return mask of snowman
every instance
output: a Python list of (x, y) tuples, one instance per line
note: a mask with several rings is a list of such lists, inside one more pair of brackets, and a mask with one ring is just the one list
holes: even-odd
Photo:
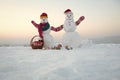
[(77, 26), (83, 21), (85, 17), (83, 16), (81, 16), (75, 23), (74, 20), (73, 12), (69, 9), (68, 9), (64, 11), (65, 17), (66, 15), (65, 20), (63, 26), (65, 33), (63, 35), (62, 42), (64, 47), (67, 49), (77, 48), (80, 44), (80, 37), (79, 33), (74, 30), (76, 30), (76, 26)]
[(32, 19), (31, 23), (38, 29), (39, 37), (43, 39), (44, 43), (44, 48), (46, 49), (50, 49), (56, 46), (54, 39), (52, 36), (53, 35), (50, 35), (51, 30), (57, 32), (63, 29), (63, 26), (56, 27), (56, 28), (52, 26), (51, 27), (48, 21), (48, 15), (46, 13), (42, 13), (40, 16), (41, 22), (38, 24), (34, 21)]

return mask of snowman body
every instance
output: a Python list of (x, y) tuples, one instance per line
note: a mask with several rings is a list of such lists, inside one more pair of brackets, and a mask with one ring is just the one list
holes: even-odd
[(76, 26), (74, 21), (72, 17), (71, 19), (66, 19), (64, 22), (64, 26), (63, 24), (64, 28), (64, 31), (67, 32), (74, 32), (76, 30)]
[(66, 19), (63, 26), (64, 26), (64, 28), (65, 34), (64, 32), (63, 37), (62, 41), (64, 42), (62, 42), (64, 46), (69, 46), (75, 48), (79, 46), (80, 41), (80, 37), (79, 33), (74, 30), (76, 30), (76, 26), (74, 20), (72, 19), (73, 20), (69, 19), (71, 20), (67, 19)]
[(75, 48), (79, 47), (80, 43), (80, 39), (81, 41), (79, 33), (74, 30), (76, 30), (76, 26), (80, 23), (80, 18), (78, 21), (74, 22), (73, 16), (73, 12), (72, 14), (71, 10), (67, 9), (69, 10), (67, 10), (64, 12), (66, 17), (65, 16), (65, 20), (63, 26), (65, 33), (63, 35), (62, 39), (62, 43), (64, 46), (68, 46), (74, 48)]
[(73, 48), (77, 48), (80, 44), (80, 37), (79, 33), (74, 31), (75, 32), (66, 32), (63, 36), (62, 44), (65, 46), (68, 46)]
[(55, 42), (53, 37), (50, 33), (51, 31), (50, 27), (49, 29), (43, 32), (44, 40), (44, 47), (47, 48), (47, 47), (51, 48), (55, 46)]

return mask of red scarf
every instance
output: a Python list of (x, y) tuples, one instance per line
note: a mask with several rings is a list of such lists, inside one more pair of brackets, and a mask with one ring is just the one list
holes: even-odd
[(46, 23), (40, 23), (38, 29), (39, 34), (42, 39), (43, 37), (43, 31), (44, 31), (48, 30), (50, 26), (48, 22)]

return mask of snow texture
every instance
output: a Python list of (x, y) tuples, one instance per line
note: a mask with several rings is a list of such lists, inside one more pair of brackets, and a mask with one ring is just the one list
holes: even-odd
[(92, 41), (87, 40), (82, 42), (85, 45), (83, 45), (78, 48), (71, 50), (64, 50), (66, 49), (58, 50), (35, 50), (31, 49), (31, 47), (14, 46), (14, 47), (11, 46), (7, 47), (3, 47), (5, 46), (0, 47), (0, 80), (120, 80), (120, 44), (94, 44), (90, 42)]
[(67, 46), (65, 45), (75, 48), (79, 46), (80, 46), (80, 42), (81, 42), (80, 36), (78, 32), (68, 32), (64, 33), (62, 41), (63, 46)]
[(45, 35), (44, 33), (44, 47), (54, 47), (55, 46), (54, 37), (53, 39), (52, 35), (46, 33)]

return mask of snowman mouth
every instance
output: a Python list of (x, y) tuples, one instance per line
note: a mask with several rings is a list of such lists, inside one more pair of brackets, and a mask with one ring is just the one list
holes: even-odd
[(69, 18), (71, 18), (71, 16), (66, 16)]
[(71, 20), (72, 20), (72, 17), (70, 16), (66, 19)]
[(68, 17), (67, 20), (72, 20), (72, 18), (70, 17)]

